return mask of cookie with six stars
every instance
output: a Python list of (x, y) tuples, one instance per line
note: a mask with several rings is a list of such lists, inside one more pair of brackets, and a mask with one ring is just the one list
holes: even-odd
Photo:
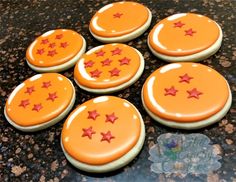
[(151, 24), (152, 15), (149, 9), (143, 5), (135, 2), (128, 2), (122, 1), (124, 2), (118, 2), (109, 4), (101, 8), (92, 18), (90, 22), (89, 29), (92, 35), (98, 40), (102, 42), (108, 43), (125, 42), (132, 40), (144, 33)]
[(45, 33), (40, 36), (34, 40), (28, 48), (26, 52), (26, 60), (29, 66), (34, 70), (40, 72), (58, 72), (63, 71), (72, 67), (73, 67), (78, 60), (85, 51), (86, 47), (86, 42), (84, 38), (78, 33), (74, 31), (66, 29), (58, 29), (56, 30), (52, 30)]
[(64, 153), (69, 162), (77, 168), (88, 172), (101, 173), (115, 170), (126, 165), (136, 157), (140, 151), (143, 145), (145, 137), (145, 129), (143, 120), (138, 110), (129, 102), (127, 100), (112, 96), (101, 96), (87, 101), (76, 108), (68, 117), (63, 126), (61, 137), (61, 145)]
[(65, 116), (67, 115), (72, 108), (74, 104), (75, 98), (75, 90), (73, 85), (70, 80), (63, 76), (57, 73), (45, 73), (43, 74), (38, 74), (26, 80), (22, 83), (16, 87), (10, 95), (6, 103), (4, 111), (7, 121), (13, 126), (21, 131), (30, 132), (41, 130), (53, 125), (61, 120)]
[(212, 124), (223, 118), (230, 108), (232, 100), (231, 92), (228, 83), (225, 78), (216, 71), (209, 67), (201, 64), (186, 62), (181, 63), (175, 63), (169, 64), (158, 69), (151, 74), (144, 83), (142, 91), (142, 99), (143, 105), (149, 115), (155, 120), (162, 124), (173, 128), (188, 129), (198, 129)]
[(144, 69), (144, 61), (143, 57), (140, 52), (136, 49), (124, 44), (117, 43), (115, 44), (109, 44), (100, 46), (93, 48), (86, 53), (81, 58), (77, 63), (74, 70), (74, 77), (75, 81), (79, 87), (87, 91), (95, 93), (109, 93), (117, 91), (125, 88), (129, 86), (139, 79)]
[(152, 53), (159, 58), (169, 62), (194, 61), (200, 61), (204, 59), (209, 57), (217, 52), (221, 45), (223, 36), (221, 28), (216, 22), (205, 16), (197, 14), (189, 13), (180, 13), (168, 17), (156, 24), (149, 34), (148, 39), (148, 45)]

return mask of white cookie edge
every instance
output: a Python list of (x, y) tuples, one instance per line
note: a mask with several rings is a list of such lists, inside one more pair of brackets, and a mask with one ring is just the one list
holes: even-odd
[(121, 168), (125, 166), (129, 163), (138, 155), (142, 148), (145, 140), (145, 127), (144, 122), (141, 115), (135, 106), (126, 100), (128, 103), (134, 107), (138, 114), (140, 119), (141, 129), (139, 138), (137, 142), (133, 148), (128, 152), (124, 155), (118, 159), (109, 163), (102, 165), (90, 165), (85, 163), (79, 162), (79, 161), (75, 159), (66, 152), (63, 146), (62, 139), (61, 137), (61, 146), (65, 156), (70, 163), (77, 168), (84, 171), (94, 173), (103, 173), (113, 171), (117, 169)]

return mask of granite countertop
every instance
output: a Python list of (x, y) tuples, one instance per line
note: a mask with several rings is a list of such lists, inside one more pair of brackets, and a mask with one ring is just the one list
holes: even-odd
[[(146, 63), (144, 72), (140, 79), (133, 85), (128, 88), (113, 95), (127, 99), (135, 105), (141, 113), (145, 122), (146, 128), (146, 138), (144, 146), (140, 154), (127, 166), (115, 172), (104, 174), (89, 174), (78, 170), (71, 165), (65, 158), (60, 146), (60, 133), (63, 125), (63, 121), (45, 130), (31, 134), (18, 131), (8, 124), (3, 113), (5, 102), (8, 96), (16, 86), (26, 79), (36, 74), (35, 72), (28, 67), (25, 58), (25, 53), (28, 46), (36, 37), (49, 30), (59, 28), (65, 28), (72, 29), (79, 32), (85, 37), (88, 44), (87, 50), (101, 44), (89, 34), (88, 25), (92, 16), (98, 9), (113, 1), (107, 0), (65, 0), (61, 1), (53, 0), (0, 0), (0, 7), (0, 101), (1, 99), (0, 112), (0, 181), (58, 181), (62, 180), (67, 181), (138, 181), (136, 182), (153, 181), (236, 181), (236, 62), (236, 41), (235, 37), (236, 25), (236, 1), (226, 0), (165, 0), (153, 1), (145, 0), (139, 1), (150, 8), (153, 14), (152, 26), (140, 37), (127, 43), (138, 49), (144, 56)], [(222, 74), (228, 81), (232, 91), (233, 99), (233, 103), (231, 108), (227, 115), (218, 123), (203, 129), (189, 132), (167, 128), (153, 121), (147, 114), (142, 106), (140, 96), (141, 88), (146, 78), (156, 69), (166, 63), (154, 57), (148, 49), (146, 40), (148, 33), (155, 23), (168, 16), (180, 12), (194, 12), (206, 15), (215, 20), (222, 26), (224, 36), (222, 46), (216, 54), (205, 60), (202, 63), (214, 68)], [(158, 136), (167, 132), (181, 134), (196, 133), (200, 133), (208, 136), (221, 158), (221, 168), (207, 174), (189, 174), (184, 176), (177, 174), (158, 174), (151, 172), (150, 167), (152, 162), (148, 160), (149, 155), (148, 151), (156, 142)], [(87, 100), (97, 95), (87, 93), (76, 86), (77, 97), (75, 107)], [(73, 68), (62, 73), (73, 81)]]

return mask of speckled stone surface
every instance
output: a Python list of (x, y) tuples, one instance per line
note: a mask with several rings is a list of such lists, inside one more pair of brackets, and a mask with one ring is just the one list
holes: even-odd
[[(64, 156), (60, 146), (60, 133), (63, 125), (63, 121), (46, 130), (31, 134), (22, 133), (10, 126), (4, 117), (3, 111), (5, 102), (8, 96), (15, 87), (27, 78), (37, 74), (27, 66), (25, 59), (26, 48), (36, 37), (49, 30), (57, 28), (69, 28), (79, 32), (86, 38), (88, 45), (87, 50), (101, 44), (90, 35), (88, 28), (89, 21), (94, 13), (100, 8), (112, 1), (104, 0), (97, 1), (77, 0), (65, 0), (61, 1), (53, 0), (48, 1), (44, 0), (0, 0), (0, 101), (1, 99), (0, 111), (0, 181), (66, 181), (134, 181), (138, 182), (151, 181), (207, 181), (211, 182), (216, 181), (236, 181), (236, 63), (236, 41), (235, 36), (236, 32), (236, 1), (226, 0), (182, 0), (138, 1), (149, 7), (153, 14), (153, 19), (151, 27), (157, 22), (169, 15), (181, 12), (194, 12), (206, 15), (215, 20), (222, 26), (224, 37), (222, 47), (215, 55), (204, 61), (202, 63), (212, 67), (221, 73), (229, 81), (233, 96), (233, 103), (230, 110), (223, 120), (218, 123), (203, 129), (193, 132), (207, 135), (211, 140), (215, 148), (222, 157), (220, 161), (222, 165), (220, 169), (207, 175), (196, 175), (190, 174), (186, 176), (178, 175), (156, 174), (150, 171), (151, 161), (148, 160), (148, 151), (150, 147), (154, 145), (158, 136), (166, 132), (179, 133), (192, 133), (172, 129), (162, 126), (153, 121), (147, 114), (142, 107), (140, 95), (142, 86), (146, 78), (157, 68), (166, 63), (154, 57), (148, 49), (146, 40), (150, 28), (140, 37), (128, 43), (138, 49), (144, 56), (146, 63), (144, 72), (140, 79), (132, 86), (120, 92), (112, 94), (126, 99), (133, 103), (140, 111), (145, 122), (146, 128), (146, 139), (144, 147), (139, 156), (126, 167), (117, 171), (111, 173), (98, 175), (85, 173), (76, 169), (68, 163)], [(82, 103), (87, 100), (96, 96), (88, 93), (80, 89), (76, 86), (77, 97), (75, 106)], [(62, 73), (73, 81), (73, 69)]]

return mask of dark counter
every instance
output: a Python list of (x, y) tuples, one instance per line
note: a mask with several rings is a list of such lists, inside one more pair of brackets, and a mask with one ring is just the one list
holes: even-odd
[[(6, 120), (3, 113), (5, 102), (8, 96), (15, 87), (26, 79), (36, 74), (27, 65), (25, 59), (25, 53), (28, 46), (36, 37), (49, 30), (59, 28), (65, 28), (72, 29), (79, 32), (85, 37), (88, 44), (87, 49), (94, 47), (101, 44), (90, 35), (88, 28), (88, 24), (92, 16), (98, 9), (112, 1), (106, 0), (102, 1), (72, 0), (65, 0), (61, 1), (53, 0), (17, 0), (0, 0), (0, 98), (1, 102), (0, 109), (0, 181), (57, 181), (61, 180), (68, 181), (138, 181), (142, 182), (147, 181), (220, 181), (236, 181), (236, 62), (236, 0), (167, 0), (139, 1), (151, 9), (153, 16), (152, 25), (142, 36), (127, 43), (138, 49), (144, 56), (146, 63), (144, 72), (140, 79), (133, 85), (128, 88), (113, 95), (127, 99), (135, 105), (141, 113), (145, 122), (146, 128), (146, 139), (145, 144), (139, 156), (124, 168), (111, 173), (98, 175), (85, 173), (74, 168), (65, 158), (60, 146), (60, 133), (63, 125), (63, 121), (45, 130), (32, 134), (20, 132), (13, 128)], [(222, 47), (215, 55), (204, 61), (202, 63), (214, 68), (222, 74), (229, 82), (233, 96), (233, 103), (231, 109), (222, 121), (206, 128), (200, 130), (187, 132), (168, 128), (158, 124), (151, 119), (143, 109), (140, 96), (141, 88), (146, 78), (156, 69), (166, 63), (154, 57), (148, 49), (146, 40), (148, 33), (155, 23), (168, 16), (180, 12), (193, 12), (203, 14), (217, 21), (222, 27), (224, 35)], [(177, 133), (201, 133), (209, 137), (219, 153), (223, 157), (220, 161), (222, 165), (220, 169), (207, 175), (199, 175), (189, 174), (185, 176), (178, 175), (156, 174), (150, 171), (151, 161), (148, 160), (148, 149), (155, 144), (158, 136), (166, 132)], [(85, 101), (96, 96), (82, 90), (75, 86), (77, 94), (76, 103), (74, 108)], [(73, 81), (73, 68), (62, 73)]]

